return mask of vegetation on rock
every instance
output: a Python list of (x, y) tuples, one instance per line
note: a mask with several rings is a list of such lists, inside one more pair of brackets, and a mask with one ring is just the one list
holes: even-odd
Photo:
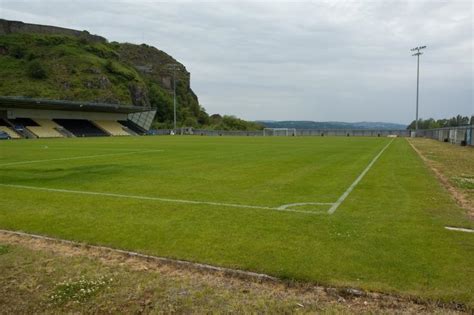
[(155, 127), (168, 128), (172, 127), (173, 117), (173, 78), (176, 77), (177, 121), (179, 126), (216, 128), (220, 126), (227, 129), (240, 128), (244, 130), (261, 129), (260, 125), (226, 116), (226, 122), (218, 121), (214, 126), (207, 113), (190, 87), (190, 75), (186, 68), (172, 57), (152, 46), (91, 40), (86, 37), (50, 34), (12, 33), (0, 35), (0, 95), (78, 101), (99, 102), (126, 105), (151, 106), (157, 109)]

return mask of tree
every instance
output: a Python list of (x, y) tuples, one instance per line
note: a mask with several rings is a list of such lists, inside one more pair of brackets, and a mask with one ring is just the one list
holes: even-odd
[[(421, 119), (418, 120), (418, 125), (419, 129), (431, 129), (447, 127), (452, 127), (468, 125), (469, 123), (474, 124), (474, 116), (469, 117), (467, 116), (458, 115), (447, 119), (443, 119), (435, 120), (431, 118), (425, 120)], [(411, 130), (415, 130), (415, 121), (413, 121), (408, 125), (407, 129)]]
[(163, 123), (173, 123), (173, 100), (171, 95), (160, 87), (156, 85), (151, 85), (149, 93), (150, 105), (155, 108), (156, 108), (157, 112), (155, 119), (156, 120)]

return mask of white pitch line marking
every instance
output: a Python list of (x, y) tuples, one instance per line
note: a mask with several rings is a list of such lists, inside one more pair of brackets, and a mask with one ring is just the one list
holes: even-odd
[(462, 228), (453, 227), (445, 226), (445, 229), (454, 231), (458, 231), (470, 233), (474, 233), (474, 229)]
[(311, 214), (320, 214), (320, 213), (311, 211), (295, 210), (287, 209), (283, 209), (272, 207), (259, 206), (216, 202), (201, 201), (178, 199), (174, 199), (157, 197), (153, 197), (130, 195), (112, 193), (96, 192), (88, 191), (70, 190), (64, 189), (46, 188), (31, 186), (8, 184), (0, 184), (0, 186), (13, 188), (34, 190), (52, 192), (78, 194), (100, 196), (134, 199), (145, 200), (151, 200), (156, 201), (176, 203), (195, 204), (199, 204), (217, 206), (240, 208), (256, 209), (260, 209), (276, 211), (293, 212)]
[(83, 156), (72, 157), (62, 158), (49, 159), (37, 160), (23, 161), (0, 164), (0, 166), (5, 166), (16, 165), (29, 164), (46, 162), (55, 161), (71, 160), (84, 159), (101, 157), (114, 156), (118, 156), (135, 154), (142, 153), (158, 152), (162, 152), (165, 150), (143, 150), (139, 151), (136, 151), (120, 153), (112, 153), (95, 155)]
[(283, 209), (287, 209), (291, 207), (297, 206), (312, 205), (333, 205), (333, 203), (314, 202), (313, 202), (301, 202), (303, 203), (298, 203), (286, 204), (278, 207), (278, 209), (283, 210)]
[(372, 160), (368, 165), (356, 179), (351, 185), (339, 198), (331, 207), (328, 211), (328, 214), (333, 214), (337, 209), (340, 205), (348, 196), (365, 175), (375, 163), (378, 159), (394, 140), (392, 139)]

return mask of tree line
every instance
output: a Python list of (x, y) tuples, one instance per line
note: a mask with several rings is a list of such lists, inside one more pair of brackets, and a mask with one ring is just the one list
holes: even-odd
[[(474, 115), (468, 116), (457, 115), (457, 116), (445, 119), (440, 119), (436, 120), (432, 118), (426, 119), (418, 119), (418, 129), (430, 129), (448, 127), (453, 127), (469, 125), (474, 125)], [(408, 125), (407, 129), (415, 129), (416, 120), (414, 120)]]

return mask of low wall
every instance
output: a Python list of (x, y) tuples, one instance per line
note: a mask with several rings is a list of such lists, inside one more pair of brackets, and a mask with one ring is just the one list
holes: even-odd
[(50, 35), (50, 34), (72, 36), (84, 38), (90, 41), (97, 42), (106, 42), (106, 39), (100, 36), (91, 34), (86, 31), (81, 31), (59, 27), (54, 26), (34, 24), (26, 23), (19, 21), (15, 21), (0, 19), (0, 35), (3, 35), (15, 33), (45, 34)]

